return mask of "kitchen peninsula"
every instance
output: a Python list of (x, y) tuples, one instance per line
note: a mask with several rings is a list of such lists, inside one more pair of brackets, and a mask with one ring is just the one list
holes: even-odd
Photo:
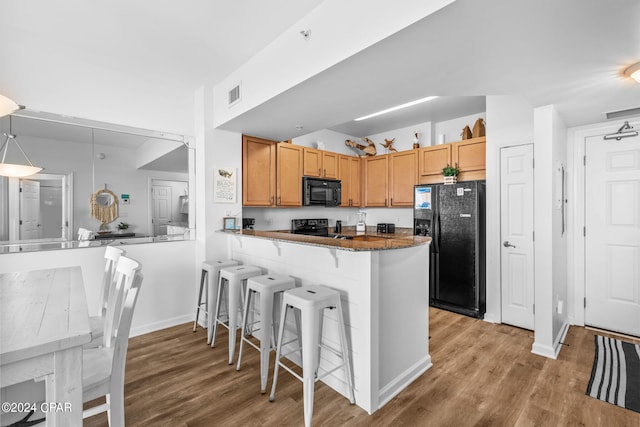
[[(369, 230), (365, 233), (343, 232), (354, 239), (346, 239), (292, 234), (284, 231), (263, 231), (244, 230), (236, 232), (226, 232), (228, 256), (244, 263), (258, 266), (269, 272), (285, 274), (295, 278), (297, 286), (316, 284), (336, 289), (341, 293), (354, 379), (356, 404), (371, 414), (384, 405), (431, 366), (431, 358), (429, 353), (428, 308), (429, 237), (414, 236), (406, 230), (391, 234), (379, 234)], [(326, 309), (323, 339), (334, 348), (339, 348), (335, 314)], [(341, 369), (321, 380), (345, 396), (347, 392)], [(340, 362), (333, 353), (322, 351), (320, 368), (329, 369)], [(294, 362), (299, 363), (298, 352), (289, 355)], [(286, 327), (294, 334), (295, 322)]]

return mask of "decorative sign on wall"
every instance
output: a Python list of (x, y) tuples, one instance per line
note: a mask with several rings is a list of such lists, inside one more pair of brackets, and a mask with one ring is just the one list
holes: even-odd
[(214, 202), (229, 203), (236, 203), (237, 172), (235, 168), (223, 167), (214, 167)]

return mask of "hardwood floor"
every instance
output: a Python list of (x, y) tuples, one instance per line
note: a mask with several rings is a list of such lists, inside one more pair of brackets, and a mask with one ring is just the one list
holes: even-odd
[[(322, 383), (316, 383), (313, 425), (348, 426), (549, 426), (581, 425), (588, 426), (640, 426), (640, 414), (587, 397), (585, 393), (591, 370), (594, 348), (594, 332), (581, 327), (571, 327), (558, 361), (531, 354), (533, 332), (504, 325), (496, 325), (436, 309), (430, 308), (430, 319), (432, 367), (384, 407), (371, 416)], [(302, 384), (285, 371), (280, 374), (275, 402), (271, 403), (260, 391), (258, 352), (246, 346), (241, 372), (227, 364), (227, 333), (221, 328), (215, 350), (206, 346), (206, 330), (191, 331), (191, 324), (185, 324), (131, 339), (127, 359), (125, 405), (127, 426), (274, 426), (303, 425)], [(85, 426), (107, 426), (106, 413), (85, 420)]]

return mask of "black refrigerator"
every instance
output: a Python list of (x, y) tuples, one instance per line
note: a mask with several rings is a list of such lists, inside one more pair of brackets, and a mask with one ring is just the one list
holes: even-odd
[(414, 189), (414, 234), (432, 236), (430, 251), (430, 270), (429, 285), (430, 305), (436, 307), (478, 318), (483, 318), (486, 308), (486, 289), (485, 272), (486, 268), (485, 245), (485, 181), (468, 181), (450, 185), (438, 184), (428, 184), (416, 185)]

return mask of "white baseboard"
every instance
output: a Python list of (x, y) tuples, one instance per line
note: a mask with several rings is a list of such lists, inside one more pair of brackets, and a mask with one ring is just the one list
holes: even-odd
[(189, 322), (193, 322), (194, 314), (189, 314), (163, 320), (145, 325), (137, 326), (131, 329), (130, 337), (133, 337), (153, 332), (175, 326), (181, 324)]
[(501, 323), (501, 320), (497, 317), (499, 316), (494, 315), (494, 313), (485, 313), (484, 316), (483, 320), (490, 323), (499, 324)]
[(380, 409), (398, 394), (425, 372), (432, 367), (431, 355), (427, 355), (426, 357), (419, 361), (397, 377), (379, 391), (378, 400), (378, 407), (375, 409)]
[(554, 342), (552, 346), (544, 345), (538, 343), (534, 343), (532, 347), (532, 353), (553, 359), (557, 359), (562, 347), (562, 343), (565, 338), (569, 328), (569, 324), (566, 320), (557, 338)]

